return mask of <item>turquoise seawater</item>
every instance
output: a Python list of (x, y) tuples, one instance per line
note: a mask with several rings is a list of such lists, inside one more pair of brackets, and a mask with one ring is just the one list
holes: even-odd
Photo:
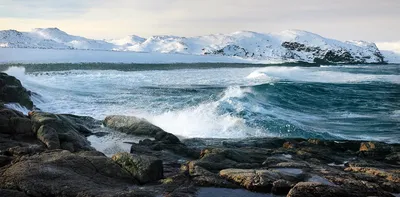
[(33, 97), (35, 103), (41, 110), (58, 113), (71, 113), (79, 115), (87, 115), (100, 119), (112, 114), (134, 115), (146, 118), (167, 131), (185, 137), (238, 138), (272, 136), (334, 139), (379, 140), (389, 142), (400, 142), (400, 65), (345, 65), (331, 66), (281, 65), (268, 66), (262, 65), (227, 64), (183, 64), (161, 65), (97, 64), (47, 64), (45, 65), (1, 65), (0, 69), (20, 79), (26, 87), (36, 93)]

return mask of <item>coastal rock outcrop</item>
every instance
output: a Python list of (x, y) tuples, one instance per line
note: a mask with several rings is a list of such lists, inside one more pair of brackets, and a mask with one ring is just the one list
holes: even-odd
[(6, 168), (1, 169), (2, 176), (0, 178), (0, 188), (5, 189), (9, 189), (21, 191), (30, 196), (40, 197), (41, 196), (94, 196), (118, 196), (129, 191), (128, 187), (136, 182), (130, 173), (102, 154), (97, 152), (87, 152), (73, 153), (63, 150), (56, 150), (54, 151), (46, 151), (36, 155), (22, 157), (14, 161), (13, 165)]
[(12, 76), (0, 72), (0, 104), (3, 103), (17, 103), (27, 108), (28, 109), (32, 109), (33, 107), (33, 103), (30, 98), (31, 94), (31, 92), (24, 88), (19, 80)]
[[(233, 186), (223, 182), (224, 179), (248, 190), (262, 192), (272, 192), (277, 195), (300, 196), (342, 196), (374, 196), (392, 196), (392, 193), (398, 193), (399, 183), (399, 171), (395, 169), (399, 167), (380, 159), (395, 154), (399, 145), (390, 145), (373, 142), (339, 141), (329, 141), (313, 139), (308, 140), (298, 139), (288, 139), (284, 141), (277, 138), (261, 138), (256, 142), (251, 139), (246, 139), (238, 141), (232, 140), (222, 140), (218, 143), (208, 142), (209, 146), (202, 150), (199, 159), (188, 162), (185, 168), (194, 181), (195, 185), (232, 188)], [(392, 147), (388, 149), (377, 149), (384, 150), (381, 157), (366, 157), (360, 153), (360, 148), (367, 144), (373, 143), (381, 147)], [(189, 139), (182, 141), (189, 146), (194, 144), (198, 145), (199, 139), (193, 140)], [(216, 179), (215, 175), (223, 179)]]
[(47, 145), (48, 149), (56, 149), (60, 148), (74, 152), (84, 150), (95, 150), (90, 146), (90, 142), (86, 139), (84, 134), (88, 133), (87, 129), (74, 123), (68, 116), (34, 111), (29, 114), (30, 117), (34, 124), (33, 131), (42, 142)]

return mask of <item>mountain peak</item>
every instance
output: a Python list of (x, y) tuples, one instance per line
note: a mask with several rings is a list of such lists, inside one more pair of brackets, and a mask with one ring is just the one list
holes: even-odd
[(60, 32), (65, 33), (65, 32), (56, 27), (53, 27), (49, 28), (36, 28), (32, 29), (32, 32)]

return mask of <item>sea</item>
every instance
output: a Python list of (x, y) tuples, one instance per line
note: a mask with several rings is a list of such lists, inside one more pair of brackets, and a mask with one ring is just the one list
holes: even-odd
[(86, 64), (8, 64), (0, 66), (0, 70), (18, 78), (26, 88), (33, 92), (32, 98), (37, 108), (47, 112), (90, 116), (100, 120), (109, 115), (130, 115), (144, 118), (168, 132), (184, 138), (243, 138), (274, 137), (312, 138), (336, 140), (374, 140), (400, 144), (400, 65), (391, 64), (383, 65), (324, 65), (292, 64), (270, 65), (236, 64), (102, 64), (84, 63)]

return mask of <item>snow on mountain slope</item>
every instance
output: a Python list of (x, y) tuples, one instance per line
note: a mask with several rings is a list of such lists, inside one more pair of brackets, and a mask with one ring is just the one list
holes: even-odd
[(111, 43), (118, 46), (117, 48), (121, 50), (125, 50), (128, 47), (139, 44), (145, 41), (146, 39), (135, 35), (131, 35), (120, 39), (115, 39), (107, 40), (107, 42)]
[(309, 32), (296, 30), (288, 30), (280, 33), (270, 34), (262, 34), (254, 32), (244, 31), (235, 32), (230, 34), (219, 34), (195, 37), (157, 36), (150, 37), (145, 41), (134, 45), (127, 48), (128, 51), (145, 52), (178, 53), (204, 55), (214, 55), (233, 56), (258, 60), (282, 61), (298, 61), (324, 63), (374, 63), (383, 62), (383, 58), (375, 44), (362, 41), (354, 41), (342, 42), (335, 40), (325, 38)]
[(31, 33), (24, 32), (20, 32), (13, 30), (3, 30), (5, 31), (0, 31), (0, 47), (19, 48), (44, 48), (63, 49), (67, 49), (71, 48), (63, 44), (57, 42), (51, 39), (45, 39), (34, 36), (33, 37)]
[(381, 53), (374, 43), (362, 41), (350, 41), (342, 42), (337, 40), (329, 39), (313, 33), (297, 30), (288, 30), (278, 33), (265, 34), (247, 31), (240, 31), (228, 34), (218, 34), (194, 37), (162, 36), (153, 36), (147, 39), (136, 36), (129, 36), (119, 39), (103, 41), (89, 39), (77, 36), (70, 35), (56, 28), (49, 28), (45, 29), (35, 29), (30, 32), (19, 32), (14, 30), (0, 31), (0, 47), (21, 48), (75, 49), (96, 50), (105, 50), (162, 53), (174, 53), (213, 56), (229, 56), (258, 61), (269, 62), (293, 62), (300, 61), (314, 63), (382, 63), (384, 60)]
[(103, 41), (89, 39), (77, 36), (73, 36), (66, 33), (62, 31), (57, 28), (37, 28), (30, 32), (31, 36), (35, 36), (39, 39), (43, 39), (52, 40), (58, 43), (63, 44), (74, 49), (95, 50), (112, 50), (114, 46), (113, 44)]

